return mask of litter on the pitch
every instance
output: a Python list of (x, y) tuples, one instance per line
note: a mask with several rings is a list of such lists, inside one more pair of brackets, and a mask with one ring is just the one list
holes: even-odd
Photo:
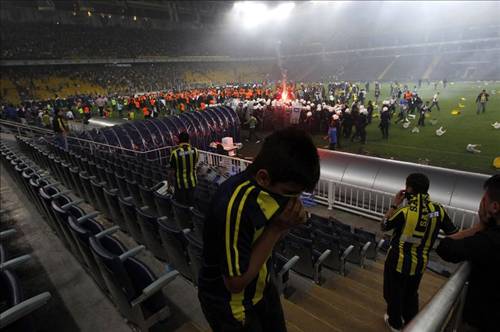
[(457, 110), (452, 110), (451, 115), (455, 115), (456, 116), (461, 114), (461, 111)]
[(500, 129), (500, 123), (498, 122), (494, 122), (496, 123), (492, 124), (493, 128), (496, 129)]
[(412, 133), (419, 133), (420, 131), (418, 127), (415, 127), (412, 129)]
[(445, 134), (446, 133), (446, 129), (445, 131), (442, 126), (436, 130), (436, 134), (437, 136), (441, 136)]
[(469, 152), (474, 153), (481, 153), (481, 150), (477, 149), (482, 145), (478, 144), (469, 144), (466, 146), (466, 150)]

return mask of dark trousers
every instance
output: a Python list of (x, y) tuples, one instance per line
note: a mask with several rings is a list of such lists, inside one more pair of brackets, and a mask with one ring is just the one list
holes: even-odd
[(389, 127), (388, 123), (386, 124), (380, 124), (380, 128), (382, 133), (382, 138), (384, 139), (388, 139), (389, 131)]
[(432, 110), (433, 107), (436, 106), (437, 110), (440, 111), (440, 107), (438, 103), (439, 102), (432, 102), (431, 107), (430, 105), (429, 110)]
[(425, 126), (425, 122), (424, 124), (425, 119), (425, 115), (420, 115), (419, 118), (418, 122), (418, 126)]
[(175, 188), (174, 197), (174, 198), (177, 202), (185, 205), (192, 206), (194, 201), (194, 188), (187, 189), (179, 188)]
[(405, 324), (409, 323), (417, 314), (419, 309), (418, 290), (422, 275), (418, 274), (413, 276), (405, 275), (398, 272), (390, 264), (386, 264), (384, 268), (384, 284), (383, 286), (384, 298), (387, 304), (387, 313), (389, 316), (389, 323), (393, 328), (400, 329), (403, 327), (403, 323), (402, 319), (404, 319)]
[(245, 317), (244, 324), (238, 321), (226, 310), (221, 310), (207, 297), (201, 292), (198, 294), (202, 310), (211, 328), (215, 332), (287, 332), (286, 325), (282, 308), (278, 292), (273, 284), (269, 284), (261, 301), (245, 310)]

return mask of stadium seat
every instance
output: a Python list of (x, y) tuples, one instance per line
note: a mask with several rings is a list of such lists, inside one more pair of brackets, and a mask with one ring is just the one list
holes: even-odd
[(203, 234), (204, 230), (205, 216), (196, 209), (196, 208), (192, 207), (191, 210), (191, 219), (193, 223), (192, 234), (198, 241), (203, 242)]
[(289, 276), (289, 272), (299, 260), (301, 258), (298, 256), (294, 256), (289, 259), (279, 253), (275, 252), (273, 254), (273, 272), (274, 272), (272, 276), (277, 289), (279, 294), (283, 294), (286, 298), (286, 291), (288, 287)]
[(177, 224), (178, 228), (182, 230), (183, 229), (192, 228), (191, 213), (190, 207), (187, 205), (182, 204), (178, 202), (173, 198), (172, 197), (171, 202), (173, 211), (174, 219)]
[(90, 246), (93, 253), (97, 260), (99, 267), (114, 301), (122, 315), (130, 322), (138, 327), (141, 331), (147, 331), (157, 323), (164, 320), (169, 317), (170, 312), (163, 294), (162, 289), (178, 275), (178, 271), (172, 271), (158, 278), (154, 274), (142, 261), (134, 258), (145, 246), (139, 246), (119, 255), (114, 254), (110, 251), (107, 243), (101, 241), (101, 234), (90, 237)]
[(71, 216), (77, 219), (85, 215), (85, 211), (79, 207), (77, 205), (83, 201), (73, 201), (69, 196), (65, 195), (61, 195), (51, 201), (51, 207), (64, 237), (61, 240), (65, 243), (67, 247), (79, 261), (84, 263), (83, 258), (74, 240), (74, 238), (69, 228), (68, 221), (68, 217)]
[(64, 241), (64, 236), (54, 213), (52, 209), (51, 204), (52, 200), (62, 195), (68, 194), (71, 191), (61, 191), (56, 187), (58, 184), (57, 182), (51, 183), (40, 187), (39, 191), (46, 213), (47, 217), (46, 219), (61, 240)]
[(153, 191), (155, 190), (154, 186), (153, 188), (144, 186), (143, 185), (139, 185), (139, 190), (142, 202), (143, 202), (145, 206), (148, 206), (149, 210), (149, 212), (156, 216), (158, 215), (154, 198)]
[(142, 201), (142, 198), (140, 194), (139, 187), (138, 183), (134, 180), (130, 180), (129, 178), (126, 178), (125, 181), (127, 185), (128, 191), (130, 194), (132, 198), (135, 205), (141, 207), (145, 205)]
[(346, 259), (350, 254), (354, 248), (354, 246), (350, 245), (346, 248), (342, 248), (339, 237), (335, 235), (326, 233), (320, 229), (316, 229), (314, 232), (313, 243), (313, 248), (320, 252), (324, 252), (326, 249), (331, 250), (331, 254), (324, 260), (323, 265), (330, 269), (338, 272), (342, 275), (346, 276)]
[(122, 213), (120, 207), (119, 202), (118, 189), (111, 189), (103, 188), (103, 192), (106, 204), (109, 211), (111, 215), (111, 218), (116, 225), (118, 225), (123, 232), (128, 233), (128, 229)]
[(124, 218), (129, 233), (134, 239), (137, 243), (143, 244), (144, 242), (143, 235), (140, 227), (137, 221), (137, 216), (135, 206), (130, 198), (125, 198), (119, 197), (118, 201), (119, 203), (120, 209)]
[(187, 250), (187, 243), (182, 230), (177, 228), (177, 225), (165, 219), (158, 219), (159, 231), (162, 244), (168, 257), (168, 262), (187, 279), (191, 280), (193, 279), (192, 272), (189, 266), (189, 260)]
[(312, 279), (316, 284), (320, 284), (322, 280), (321, 275), (321, 270), (323, 262), (331, 254), (331, 250), (327, 249), (323, 253), (313, 249), (312, 240), (310, 239), (300, 237), (291, 233), (289, 233), (285, 239), (285, 244), (287, 256), (290, 259), (295, 256), (299, 256), (300, 258), (294, 266), (293, 270), (298, 273)]
[(0, 271), (0, 289), (3, 289), (0, 293), (0, 303), (2, 304), (0, 307), (0, 330), (26, 332), (36, 331), (37, 329), (31, 317), (33, 312), (47, 303), (51, 297), (50, 293), (45, 292), (29, 298), (25, 298), (23, 295), (23, 291), (18, 278), (11, 270)]
[(150, 213), (149, 209), (147, 207), (139, 208), (136, 207), (136, 212), (139, 224), (143, 235), (144, 243), (147, 249), (152, 252), (154, 256), (163, 261), (168, 261), (168, 257), (163, 246), (162, 247), (161, 239), (159, 233), (158, 218)]
[(159, 216), (161, 217), (163, 216), (173, 220), (174, 216), (173, 217), (173, 212), (171, 200), (171, 195), (164, 195), (157, 193), (159, 192), (154, 191), (153, 194), (156, 208)]
[(90, 176), (88, 172), (86, 171), (81, 171), (79, 175), (83, 189), (85, 194), (83, 198), (84, 198), (86, 202), (90, 204), (96, 208), (98, 208), (97, 202), (95, 200), (92, 188), (90, 181), (96, 178), (95, 176)]
[(92, 179), (90, 182), (92, 187), (92, 191), (94, 195), (96, 203), (96, 205), (94, 205), (94, 209), (95, 208), (102, 212), (108, 219), (111, 219), (111, 213), (109, 209), (104, 196), (103, 189), (106, 183), (107, 182), (98, 182), (98, 179)]
[(192, 273), (192, 281), (195, 286), (198, 284), (198, 280), (199, 272), (202, 266), (203, 252), (203, 247), (202, 240), (201, 242), (191, 229), (184, 230), (184, 235), (186, 239), (187, 243), (187, 250), (189, 257), (189, 263)]

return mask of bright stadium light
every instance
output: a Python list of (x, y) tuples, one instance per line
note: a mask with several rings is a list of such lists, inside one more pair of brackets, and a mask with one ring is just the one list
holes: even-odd
[(282, 21), (289, 16), (295, 6), (295, 3), (289, 2), (282, 3), (271, 9), (265, 3), (249, 1), (244, 1), (240, 2), (235, 2), (233, 6), (233, 16), (236, 21), (249, 30), (265, 23)]

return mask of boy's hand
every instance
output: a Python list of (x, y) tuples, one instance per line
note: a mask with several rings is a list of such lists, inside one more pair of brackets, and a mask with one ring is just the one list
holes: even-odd
[(271, 227), (280, 232), (285, 231), (294, 226), (305, 223), (307, 219), (305, 210), (299, 198), (290, 199), (282, 213), (271, 223)]

